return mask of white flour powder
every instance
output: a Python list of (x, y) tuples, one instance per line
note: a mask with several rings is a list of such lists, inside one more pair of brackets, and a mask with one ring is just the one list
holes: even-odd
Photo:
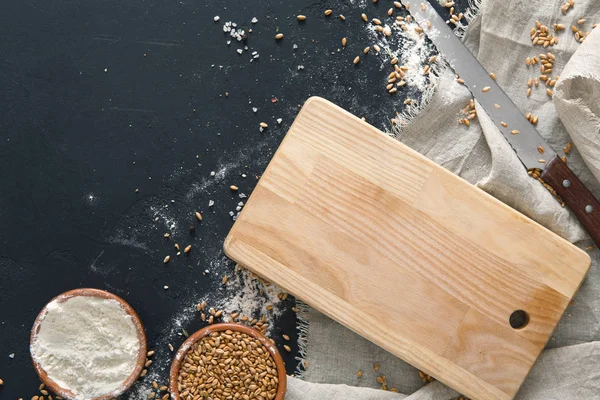
[[(412, 87), (419, 92), (423, 92), (428, 89), (429, 85), (427, 77), (423, 72), (423, 67), (427, 65), (427, 61), (431, 55), (433, 55), (431, 46), (427, 41), (425, 35), (420, 35), (414, 30), (418, 25), (413, 22), (402, 22), (409, 28), (405, 30), (398, 25), (393, 23), (389, 25), (383, 25), (392, 32), (392, 36), (388, 38), (376, 30), (377, 25), (367, 24), (366, 28), (372, 39), (372, 44), (378, 45), (381, 49), (379, 55), (382, 60), (382, 66), (389, 67), (389, 63), (392, 58), (399, 58), (400, 64), (407, 67), (406, 75), (404, 79), (409, 87)], [(387, 72), (385, 79), (387, 83)], [(385, 71), (390, 72), (389, 68)]]
[(47, 312), (41, 319), (39, 331), (31, 346), (31, 354), (51, 379), (63, 388), (71, 390), (78, 399), (87, 399), (110, 394), (120, 387), (133, 371), (136, 365), (140, 344), (133, 321), (117, 301), (88, 296), (76, 296), (61, 303), (54, 301), (47, 306)]

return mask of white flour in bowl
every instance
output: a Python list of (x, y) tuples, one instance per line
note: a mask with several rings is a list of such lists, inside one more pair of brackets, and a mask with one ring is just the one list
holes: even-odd
[(48, 304), (45, 315), (40, 318), (40, 328), (31, 345), (31, 353), (33, 358), (43, 369), (50, 378), (60, 386), (73, 392), (77, 399), (89, 399), (113, 393), (117, 389), (125, 382), (135, 368), (140, 347), (140, 342), (132, 319), (116, 300), (88, 296), (75, 296), (63, 302), (54, 301)]

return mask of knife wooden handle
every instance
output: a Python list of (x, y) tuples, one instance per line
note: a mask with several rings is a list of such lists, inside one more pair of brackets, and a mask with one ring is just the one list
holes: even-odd
[(555, 156), (549, 162), (541, 175), (541, 179), (552, 187), (561, 197), (565, 203), (569, 206), (590, 235), (596, 244), (600, 247), (600, 203), (565, 163), (561, 159), (559, 156)]

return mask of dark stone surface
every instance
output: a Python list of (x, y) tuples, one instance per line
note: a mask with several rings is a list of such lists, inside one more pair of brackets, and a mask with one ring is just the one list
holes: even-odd
[[(390, 128), (388, 122), (407, 95), (418, 96), (410, 91), (391, 98), (383, 89), (387, 73), (380, 60), (367, 55), (357, 67), (351, 62), (370, 42), (359, 13), (383, 19), (391, 3), (311, 1), (156, 1), (25, 0), (6, 3), (0, 16), (0, 84), (2, 88), (0, 116), (0, 376), (5, 382), (0, 398), (33, 397), (39, 382), (29, 360), (29, 330), (39, 310), (55, 295), (80, 286), (107, 289), (123, 297), (137, 310), (146, 327), (150, 346), (158, 351), (157, 357), (166, 366), (171, 355), (161, 340), (177, 314), (203, 296), (218, 296), (220, 277), (234, 269), (222, 254), (222, 242), (233, 222), (228, 213), (241, 200), (227, 188), (233, 183), (249, 195), (302, 103), (311, 95), (324, 96), (382, 129)], [(221, 25), (230, 20), (253, 30), (247, 42), (250, 51), (238, 56), (238, 42), (228, 46)], [(295, 339), (293, 299), (288, 299), (274, 332), (286, 332)], [(176, 257), (172, 243), (162, 237), (172, 219), (176, 225), (174, 240), (195, 246), (189, 257)], [(191, 235), (188, 231), (196, 209), (203, 211), (205, 222)], [(197, 317), (183, 326), (189, 333), (203, 326)], [(286, 357), (288, 372), (294, 372), (294, 352)], [(264, 134), (257, 131), (260, 120), (270, 124)], [(174, 259), (166, 268), (161, 261), (167, 253)], [(322, 16), (325, 8), (335, 9), (332, 18)], [(261, 58), (250, 63), (251, 51), (257, 50)], [(286, 35), (280, 42), (273, 39), (278, 29)], [(307, 21), (298, 23), (296, 14), (308, 15)], [(348, 36), (348, 47), (341, 49), (340, 40)], [(177, 335), (172, 342), (177, 347), (184, 338)], [(209, 199), (216, 201), (212, 210), (207, 207)], [(254, 25), (249, 22), (255, 15), (260, 21)], [(334, 16), (345, 14), (345, 22)], [(201, 273), (208, 268), (212, 273), (206, 276)]]

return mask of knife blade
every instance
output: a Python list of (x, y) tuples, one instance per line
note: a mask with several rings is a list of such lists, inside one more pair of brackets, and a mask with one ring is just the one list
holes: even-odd
[(600, 247), (600, 203), (561, 159), (485, 69), (471, 53), (429, 2), (425, 1), (419, 4), (405, 0), (400, 1), (435, 45), (442, 56), (460, 77), (509, 143), (526, 169), (547, 188), (561, 199), (569, 206), (596, 243)]

